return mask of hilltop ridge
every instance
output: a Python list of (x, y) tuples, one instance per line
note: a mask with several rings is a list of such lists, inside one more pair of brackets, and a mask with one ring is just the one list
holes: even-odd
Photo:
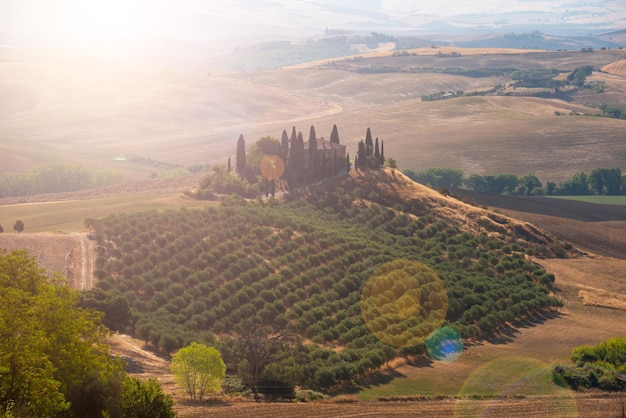
[(322, 187), (326, 189), (334, 187), (341, 187), (346, 190), (360, 189), (359, 203), (364, 207), (374, 202), (390, 208), (397, 208), (416, 216), (430, 215), (437, 219), (443, 220), (463, 230), (476, 234), (485, 233), (489, 236), (509, 242), (521, 242), (534, 249), (537, 256), (554, 257), (576, 256), (579, 252), (570, 244), (564, 242), (552, 234), (529, 223), (490, 210), (475, 206), (448, 195), (439, 192), (412, 180), (399, 171), (382, 167), (380, 170), (369, 170), (351, 171), (348, 176), (326, 182)]

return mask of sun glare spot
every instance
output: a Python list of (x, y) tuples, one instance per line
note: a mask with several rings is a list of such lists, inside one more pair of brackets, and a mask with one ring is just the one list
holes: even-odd
[(54, 18), (56, 29), (65, 37), (64, 42), (69, 46), (117, 48), (121, 48), (150, 35), (151, 23), (154, 24), (155, 8), (150, 3), (143, 0), (67, 0), (59, 3), (55, 10)]

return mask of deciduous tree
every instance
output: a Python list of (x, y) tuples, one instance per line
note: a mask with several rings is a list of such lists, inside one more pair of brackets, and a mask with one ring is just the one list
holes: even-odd
[(17, 232), (19, 233), (23, 232), (25, 226), (24, 225), (23, 221), (19, 220), (17, 220), (14, 225), (13, 229)]
[(110, 357), (103, 342), (109, 331), (99, 323), (100, 313), (76, 307), (77, 293), (71, 290), (61, 278), (56, 276), (50, 281), (43, 271), (38, 268), (35, 260), (22, 250), (17, 250), (7, 254), (0, 254), (0, 287), (2, 294), (0, 301), (0, 393), (0, 412), (5, 413), (11, 409), (14, 416), (36, 416), (43, 417), (67, 414), (74, 416), (95, 416), (106, 410), (112, 411), (118, 402), (124, 375), (120, 362)]
[(209, 347), (195, 342), (193, 342), (188, 346), (181, 349), (172, 356), (171, 369), (177, 383), (182, 386), (191, 399), (201, 401), (206, 394), (217, 392), (220, 388), (221, 382), (225, 375), (226, 367), (221, 355), (219, 351), (213, 347)]
[(171, 395), (164, 394), (157, 380), (154, 378), (144, 381), (137, 378), (129, 377), (124, 380), (122, 397), (121, 402), (123, 416), (135, 418), (168, 418), (175, 417), (176, 413), (173, 408), (174, 402)]

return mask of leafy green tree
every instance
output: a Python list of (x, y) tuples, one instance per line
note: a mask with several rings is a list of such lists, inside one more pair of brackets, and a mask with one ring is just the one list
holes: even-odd
[(44, 164), (34, 167), (29, 174), (33, 189), (37, 193), (47, 193), (78, 190), (87, 188), (92, 185), (92, 173), (80, 164), (63, 162), (49, 162)]
[(532, 195), (534, 190), (542, 187), (541, 181), (533, 174), (528, 173), (522, 176), (519, 180), (520, 186), (518, 190), (519, 194), (527, 195), (528, 196)]
[(404, 174), (413, 180), (429, 186), (433, 188), (457, 188), (462, 184), (463, 178), (463, 173), (461, 169), (441, 168), (430, 168), (421, 172), (414, 172), (410, 170), (404, 170)]
[(622, 174), (620, 169), (616, 168), (602, 168), (593, 170), (589, 177), (589, 185), (590, 183), (592, 193), (601, 195), (605, 194), (610, 195), (618, 195), (622, 193)]
[(261, 174), (261, 161), (267, 156), (280, 156), (282, 152), (282, 146), (280, 141), (270, 136), (260, 137), (251, 147), (247, 155), (247, 171), (251, 174), (257, 175)]
[(17, 232), (19, 233), (23, 232), (24, 228), (24, 224), (23, 221), (19, 220), (17, 220), (14, 225), (13, 229)]
[(476, 191), (483, 192), (487, 192), (487, 182), (483, 176), (476, 174), (472, 174), (464, 181), (465, 185), (470, 189)]
[(131, 315), (130, 307), (126, 298), (120, 292), (111, 292), (105, 293), (101, 288), (94, 288), (94, 289), (81, 293), (77, 305), (84, 308), (94, 309), (103, 313), (102, 323), (110, 329), (114, 331), (124, 331), (129, 322)]
[(240, 359), (240, 369), (248, 385), (255, 389), (264, 370), (269, 364), (278, 360), (279, 353), (284, 352), (285, 347), (289, 341), (290, 335), (284, 330), (276, 330), (274, 327), (250, 320), (246, 320), (239, 325), (238, 330), (238, 336), (235, 342), (236, 350)]
[(123, 390), (121, 400), (121, 405), (123, 416), (129, 418), (169, 418), (174, 417), (178, 414), (173, 410), (174, 402), (172, 396), (168, 394), (164, 394), (157, 380), (154, 378), (144, 381), (137, 378), (129, 377), (123, 381)]
[(519, 180), (516, 175), (507, 173), (487, 177), (488, 189), (487, 191), (491, 193), (501, 194), (504, 193), (510, 194), (514, 194), (517, 187), (519, 183)]
[(587, 66), (578, 67), (567, 76), (567, 81), (575, 85), (580, 87), (584, 86), (587, 76), (591, 75), (593, 71), (593, 66), (589, 65), (585, 65)]
[[(7, 254), (0, 254), (0, 288), (3, 296), (0, 300), (0, 391), (0, 410), (4, 413), (10, 410), (16, 416), (36, 416), (43, 417), (67, 414), (74, 416), (95, 416), (106, 410), (114, 412), (119, 396), (123, 374), (121, 362), (109, 357), (107, 348), (103, 343), (109, 331), (99, 323), (100, 315), (94, 311), (76, 307), (77, 293), (71, 290), (61, 278), (56, 276), (50, 281), (43, 271), (38, 268), (34, 259), (25, 250), (17, 250)], [(90, 408), (80, 408), (88, 402)]]
[(553, 194), (558, 195), (587, 195), (590, 193), (587, 174), (581, 171), (574, 174), (571, 179), (561, 184), (555, 189)]
[(177, 351), (172, 357), (171, 366), (171, 370), (177, 383), (182, 386), (191, 399), (201, 401), (205, 395), (219, 391), (221, 386), (221, 382), (225, 375), (226, 367), (221, 355), (219, 351), (213, 347), (209, 347), (192, 341), (190, 345)]
[(122, 183), (125, 179), (124, 175), (118, 171), (107, 169), (101, 169), (94, 172), (92, 176), (92, 187), (100, 187), (112, 185)]

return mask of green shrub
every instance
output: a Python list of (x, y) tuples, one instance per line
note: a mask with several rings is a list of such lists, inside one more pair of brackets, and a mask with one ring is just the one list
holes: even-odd
[(128, 377), (123, 381), (122, 405), (123, 416), (131, 418), (169, 418), (177, 415), (173, 408), (174, 402), (171, 395), (162, 393), (160, 385), (156, 379), (152, 378), (146, 381), (142, 381), (137, 378)]

